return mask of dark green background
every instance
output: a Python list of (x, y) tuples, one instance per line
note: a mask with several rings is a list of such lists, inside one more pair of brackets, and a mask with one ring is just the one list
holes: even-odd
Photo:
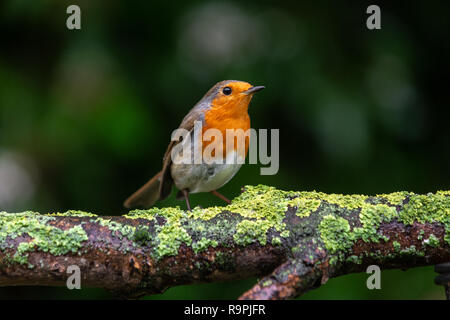
[[(186, 113), (214, 83), (226, 79), (246, 80), (255, 85), (265, 85), (267, 89), (255, 96), (249, 110), (253, 128), (280, 128), (280, 170), (276, 176), (259, 176), (259, 165), (245, 165), (236, 177), (221, 190), (228, 197), (236, 197), (242, 185), (263, 183), (283, 189), (373, 194), (404, 190), (423, 193), (450, 188), (449, 61), (450, 2), (381, 2), (382, 30), (370, 31), (365, 27), (367, 3), (327, 1), (285, 2), (253, 1), (191, 2), (147, 1), (79, 1), (7, 0), (0, 5), (0, 210), (17, 212), (29, 209), (46, 212), (80, 209), (107, 215), (118, 215), (126, 212), (121, 206), (123, 200), (160, 169), (162, 157), (172, 132)], [(443, 288), (433, 285), (433, 267), (406, 271), (382, 271), (382, 290), (369, 291), (365, 285), (368, 274), (357, 274), (331, 280), (323, 287), (307, 294), (303, 298), (350, 299), (384, 298), (443, 299)], [(177, 287), (153, 298), (235, 298), (251, 287), (256, 278), (238, 282)], [(108, 298), (110, 294), (98, 289), (68, 290), (64, 288), (0, 288), (0, 298)], [(82, 13), (82, 30), (70, 32), (66, 27), (66, 6), (79, 3)], [(221, 201), (208, 194), (191, 196), (193, 205), (221, 205)], [(160, 206), (182, 205), (173, 195)]]

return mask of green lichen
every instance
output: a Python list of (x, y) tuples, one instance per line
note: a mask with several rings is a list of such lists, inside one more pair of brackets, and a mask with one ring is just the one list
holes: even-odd
[(300, 217), (308, 217), (310, 214), (318, 209), (321, 203), (322, 202), (318, 199), (313, 199), (307, 198), (297, 197), (288, 202), (288, 205), (297, 209), (296, 211), (296, 215)]
[[(341, 254), (349, 250), (356, 241), (360, 239), (366, 242), (379, 242), (380, 240), (389, 241), (388, 236), (379, 233), (379, 227), (382, 222), (389, 222), (396, 219), (406, 225), (410, 225), (416, 221), (420, 223), (426, 223), (439, 222), (443, 224), (446, 231), (444, 240), (450, 244), (450, 197), (447, 196), (447, 192), (439, 192), (435, 194), (419, 195), (415, 195), (409, 192), (395, 192), (397, 193), (379, 195), (375, 198), (367, 198), (364, 196), (353, 196), (325, 195), (322, 199), (330, 203), (337, 204), (343, 211), (335, 211), (343, 217), (332, 215), (325, 215), (319, 226), (322, 239), (330, 253), (337, 253)], [(345, 219), (346, 215), (345, 210), (359, 210), (359, 222), (362, 226), (357, 226), (350, 228), (349, 220)], [(401, 251), (400, 244), (394, 241), (393, 244), (395, 249), (403, 254), (411, 254), (422, 255), (425, 254), (414, 247), (405, 248)], [(438, 245), (437, 238), (431, 236), (426, 241), (427, 245), (433, 246)], [(423, 235), (419, 234), (420, 240)]]
[(393, 206), (402, 205), (404, 200), (408, 197), (407, 196), (411, 195), (413, 193), (407, 192), (392, 192), (394, 193), (386, 194), (380, 194), (376, 196), (380, 198), (386, 199), (389, 204)]
[(33, 240), (29, 242), (21, 242), (17, 247), (17, 249), (13, 257), (12, 261), (13, 261), (22, 265), (29, 263), (28, 264), (29, 269), (34, 267), (34, 266), (28, 262), (28, 252), (32, 251), (34, 249), (35, 245), (34, 241)]
[(213, 247), (217, 247), (218, 243), (216, 240), (213, 240), (203, 237), (198, 241), (196, 241), (192, 243), (192, 247), (194, 251), (196, 254), (200, 252), (205, 251), (208, 247), (212, 246)]
[(439, 240), (434, 234), (430, 234), (429, 238), (424, 240), (423, 243), (426, 245), (433, 247), (438, 247), (440, 245), (440, 241)]
[(411, 245), (410, 247), (405, 248), (400, 251), (400, 254), (406, 256), (424, 256), (424, 252), (420, 251), (416, 249), (415, 245)]
[(401, 244), (399, 242), (395, 241), (393, 241), (393, 246), (396, 251), (400, 251), (401, 249)]
[(123, 216), (129, 219), (140, 219), (153, 220), (156, 213), (154, 210), (146, 210), (137, 209), (129, 211), (129, 213)]
[(158, 224), (156, 226), (156, 237), (154, 240), (155, 248), (152, 254), (154, 258), (158, 260), (166, 256), (176, 255), (181, 244), (184, 243), (189, 246), (192, 242), (192, 238), (182, 225), (182, 222), (186, 221), (189, 214), (177, 207), (173, 208), (152, 208), (147, 210), (133, 211), (130, 216), (137, 218), (144, 217), (152, 220), (159, 217), (166, 221), (162, 226)]
[(229, 241), (231, 236), (235, 233), (236, 225), (242, 220), (238, 217), (231, 217), (228, 213), (224, 213), (223, 219), (207, 220), (197, 219), (193, 219), (187, 218), (182, 220), (182, 224), (185, 230), (196, 239), (200, 239), (203, 237), (210, 240), (215, 240), (223, 246), (229, 246), (233, 244)]
[(181, 244), (184, 243), (188, 245), (192, 244), (192, 239), (185, 229), (181, 227), (179, 223), (174, 222), (172, 223), (166, 223), (163, 227), (158, 226), (156, 243), (157, 243), (155, 254), (154, 253), (155, 258), (159, 259), (165, 256), (176, 255)]
[(285, 230), (281, 232), (280, 235), (280, 236), (285, 238), (289, 237), (290, 233), (289, 230)]
[(97, 218), (99, 219), (94, 220), (94, 222), (98, 223), (102, 226), (108, 227), (112, 232), (114, 236), (115, 235), (120, 239), (126, 238), (131, 239), (132, 239), (135, 233), (136, 229), (136, 227), (131, 226), (127, 224), (123, 224), (109, 219), (101, 218)]
[(361, 264), (362, 262), (362, 257), (354, 255), (349, 256), (346, 260), (348, 262), (356, 264)]
[[(325, 201), (328, 203), (333, 204), (345, 209), (352, 210), (357, 209), (364, 205), (368, 198), (366, 195), (353, 195), (331, 194), (326, 194), (321, 192), (311, 191), (305, 191), (303, 192), (290, 192), (291, 195), (295, 195), (301, 199), (316, 200), (321, 201)], [(312, 202), (311, 205), (313, 209), (317, 202)], [(298, 202), (302, 200), (297, 200), (293, 199), (292, 203)]]
[(133, 219), (144, 218), (142, 219), (153, 220), (157, 215), (171, 221), (182, 219), (181, 218), (186, 215), (186, 212), (182, 210), (178, 207), (170, 207), (158, 208), (154, 207), (146, 210), (133, 210), (128, 213), (125, 217)]
[(87, 212), (76, 210), (69, 210), (63, 213), (58, 212), (49, 214), (49, 216), (62, 216), (81, 217), (98, 217), (98, 215)]
[(224, 211), (224, 207), (214, 206), (216, 207), (210, 207), (206, 209), (207, 210), (197, 207), (195, 207), (192, 211), (188, 213), (188, 217), (191, 218), (196, 219), (209, 220), (213, 218), (219, 214), (220, 213)]
[[(34, 212), (29, 211), (21, 213), (12, 213), (0, 212), (0, 243), (4, 246), (7, 242), (7, 238), (14, 239), (20, 236), (30, 239), (25, 240), (18, 244), (14, 255), (12, 261), (20, 264), (24, 264), (28, 263), (28, 253), (34, 251), (50, 252), (49, 253), (56, 256), (65, 254), (69, 252), (76, 253), (82, 246), (82, 242), (88, 240), (87, 234), (80, 224), (69, 229), (63, 230), (57, 227), (52, 226), (47, 223), (55, 219), (53, 216), (45, 215), (41, 215)], [(33, 267), (30, 263), (28, 267)]]
[(447, 197), (441, 194), (432, 194), (430, 193), (426, 195), (415, 195), (410, 197), (408, 203), (405, 204), (399, 214), (400, 221), (408, 225), (412, 224), (415, 221), (422, 223), (426, 223), (439, 222), (448, 223), (450, 218), (450, 197)]
[(337, 217), (332, 215), (326, 215), (322, 220), (319, 226), (320, 233), (323, 240), (328, 251), (332, 254), (336, 253), (340, 253), (348, 249), (353, 245), (354, 237), (350, 230), (349, 222), (345, 219), (341, 217)]
[(268, 230), (271, 226), (270, 222), (266, 220), (242, 220), (237, 226), (236, 232), (233, 237), (234, 241), (239, 245), (243, 246), (257, 241), (262, 245), (265, 245), (267, 242), (267, 237), (266, 235)]
[(407, 225), (411, 225), (415, 221), (422, 223), (429, 223), (438, 222), (443, 224), (445, 231), (444, 241), (448, 244), (450, 244), (450, 198), (446, 193), (441, 191), (435, 194), (419, 195), (411, 195), (408, 201), (399, 212), (399, 221), (400, 221)]
[[(255, 187), (251, 186), (245, 186), (245, 192), (233, 200), (233, 202), (225, 209), (231, 212), (237, 213), (243, 217), (252, 219), (263, 220), (267, 222), (272, 227), (281, 232), (281, 231), (285, 230), (285, 224), (282, 222), (285, 216), (285, 212), (288, 210), (288, 206), (291, 200), (289, 192), (278, 190), (272, 187), (260, 185)], [(264, 226), (268, 226), (265, 223)]]
[[(306, 216), (308, 211), (313, 211), (320, 205), (320, 201), (313, 199), (305, 201), (294, 202), (299, 197), (292, 192), (282, 191), (272, 187), (260, 185), (257, 186), (245, 186), (245, 192), (233, 200), (231, 204), (225, 207), (213, 207), (204, 209), (196, 208), (189, 213), (187, 218), (195, 220), (209, 221), (224, 211), (231, 212), (240, 216), (242, 220), (236, 226), (236, 230), (233, 236), (235, 243), (239, 245), (245, 245), (257, 241), (263, 245), (267, 243), (267, 233), (271, 228), (280, 233), (280, 237), (288, 237), (289, 233), (283, 220), (288, 207), (303, 203), (307, 204), (307, 207), (303, 208), (302, 215)], [(189, 226), (195, 226), (195, 231), (204, 232), (202, 223), (189, 222)], [(209, 229), (212, 226), (208, 225)]]
[(390, 221), (397, 216), (397, 212), (395, 208), (382, 204), (373, 205), (366, 203), (364, 203), (361, 208), (359, 217), (362, 227), (355, 228), (354, 231), (355, 235), (354, 236), (355, 240), (357, 239), (361, 239), (366, 242), (372, 241), (373, 242), (377, 242), (381, 239), (388, 240), (378, 233), (378, 229), (382, 221)]
[(279, 237), (273, 237), (271, 241), (272, 245), (277, 246), (281, 245), (282, 243), (281, 238)]
[(350, 210), (361, 208), (365, 203), (365, 202), (368, 197), (364, 195), (350, 195), (330, 194), (328, 195), (322, 194), (323, 198), (328, 202)]

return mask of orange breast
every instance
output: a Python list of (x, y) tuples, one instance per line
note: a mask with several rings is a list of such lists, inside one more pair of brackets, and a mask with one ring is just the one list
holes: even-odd
[[(245, 134), (250, 127), (250, 118), (247, 111), (250, 100), (245, 98), (237, 101), (231, 101), (225, 104), (216, 105), (213, 103), (210, 109), (205, 114), (205, 122), (203, 126), (203, 134), (207, 130), (213, 128), (218, 130), (221, 132), (223, 140), (223, 153), (225, 157), (225, 151), (232, 151), (226, 149), (227, 143), (226, 134), (228, 129), (242, 129)], [(239, 140), (245, 139), (245, 150), (243, 155), (244, 159), (248, 151), (249, 141), (249, 135), (245, 136), (246, 137)], [(242, 151), (238, 147), (238, 137), (234, 137), (233, 150)], [(214, 140), (212, 141), (203, 141), (203, 149), (211, 143), (216, 143)]]

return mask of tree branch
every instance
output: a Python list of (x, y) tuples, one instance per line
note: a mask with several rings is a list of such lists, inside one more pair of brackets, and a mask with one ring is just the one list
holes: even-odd
[(119, 217), (104, 217), (77, 211), (42, 215), (34, 212), (12, 213), (0, 212), (0, 286), (35, 285), (57, 286), (66, 284), (68, 267), (75, 264), (81, 269), (82, 285), (105, 288), (123, 297), (136, 297), (141, 295), (159, 293), (170, 287), (183, 284), (241, 279), (253, 276), (263, 277), (254, 287), (242, 295), (240, 299), (285, 299), (295, 297), (326, 282), (330, 278), (353, 272), (364, 271), (368, 265), (376, 264), (383, 268), (408, 268), (450, 261), (450, 191), (445, 191), (424, 195), (402, 192), (371, 197), (360, 195), (339, 195), (314, 192), (287, 192), (264, 186), (247, 186), (242, 194), (226, 207), (196, 208), (190, 213), (176, 208), (153, 208), (149, 210), (136, 210)]

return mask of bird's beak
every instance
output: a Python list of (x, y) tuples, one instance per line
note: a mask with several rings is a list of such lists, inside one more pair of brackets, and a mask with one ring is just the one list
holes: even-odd
[(254, 86), (252, 87), (242, 93), (246, 94), (252, 94), (256, 92), (260, 91), (266, 87), (263, 86)]

